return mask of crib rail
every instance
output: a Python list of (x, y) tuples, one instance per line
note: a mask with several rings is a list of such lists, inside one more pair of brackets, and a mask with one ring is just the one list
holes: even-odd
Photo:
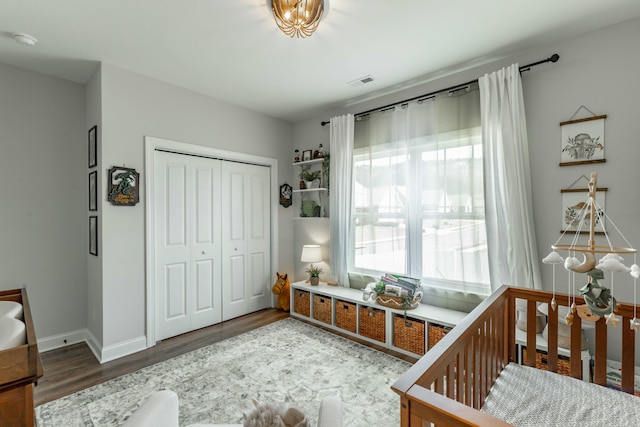
[[(527, 325), (535, 325), (537, 304), (550, 303), (553, 296), (550, 292), (503, 286), (486, 299), (436, 345), (431, 349), (391, 387), (400, 397), (401, 427), (424, 427), (424, 421), (436, 426), (494, 426), (501, 427), (510, 425), (479, 411), (496, 379), (506, 364), (517, 361), (516, 346), (516, 299), (526, 300)], [(616, 312), (622, 319), (622, 390), (633, 394), (635, 333), (628, 325), (633, 316), (633, 305), (620, 303)], [(595, 358), (594, 383), (606, 385), (607, 327), (604, 319), (600, 319), (595, 326)], [(582, 321), (576, 314), (571, 329), (570, 376), (581, 379), (581, 347)], [(558, 371), (558, 311), (550, 309), (548, 319), (548, 370), (554, 372)], [(535, 367), (536, 359), (536, 328), (527, 328), (526, 339), (527, 365)], [(555, 294), (556, 301), (559, 306), (570, 306), (573, 297), (563, 294)], [(575, 297), (576, 305), (584, 304), (583, 299)]]

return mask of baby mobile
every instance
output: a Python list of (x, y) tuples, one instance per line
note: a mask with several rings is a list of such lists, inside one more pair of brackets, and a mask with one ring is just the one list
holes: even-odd
[[(565, 317), (567, 324), (572, 324), (575, 313), (583, 320), (595, 322), (604, 316), (607, 325), (617, 326), (621, 319), (615, 313), (617, 303), (614, 294), (614, 282), (613, 273), (620, 272), (627, 272), (633, 277), (634, 287), (634, 316), (630, 323), (630, 328), (636, 331), (640, 330), (640, 320), (637, 316), (637, 280), (640, 276), (640, 268), (636, 260), (637, 251), (630, 244), (596, 201), (596, 190), (597, 174), (592, 172), (588, 187), (588, 200), (584, 203), (578, 215), (580, 224), (570, 244), (560, 244), (566, 229), (552, 247), (553, 251), (541, 261), (553, 266), (553, 272), (551, 309), (556, 310), (557, 304), (555, 298), (555, 264), (564, 264), (564, 268), (570, 272), (568, 283), (568, 294), (574, 296), (569, 311)], [(596, 223), (603, 216), (620, 235), (628, 247), (613, 246), (608, 234), (604, 231), (607, 245), (596, 245), (594, 237)], [(587, 310), (578, 310), (575, 303), (575, 273), (585, 273), (588, 279), (587, 284), (578, 289), (578, 293), (583, 297)], [(587, 244), (578, 243), (582, 225), (589, 223), (589, 236)], [(597, 281), (604, 279), (604, 272), (611, 272), (611, 290)], [(623, 255), (633, 253), (634, 261), (630, 268), (625, 265)], [(557, 251), (565, 251), (569, 254), (565, 260)], [(600, 260), (596, 262), (596, 254), (604, 254)], [(577, 258), (575, 254), (583, 254), (582, 262)]]

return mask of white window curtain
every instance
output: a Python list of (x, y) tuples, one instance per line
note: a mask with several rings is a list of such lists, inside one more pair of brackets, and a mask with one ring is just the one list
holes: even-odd
[(352, 214), (352, 202), (351, 198), (352, 190), (352, 166), (354, 135), (354, 116), (350, 114), (333, 117), (330, 121), (330, 153), (331, 157), (330, 168), (330, 192), (329, 196), (331, 211), (330, 231), (331, 237), (330, 250), (332, 273), (337, 279), (341, 286), (349, 287), (348, 270), (348, 259), (351, 246)]
[(355, 125), (353, 176), (353, 236), (354, 245), (350, 269), (364, 274), (399, 273), (421, 278), (423, 285), (484, 295), (490, 294), (488, 261), (484, 215), (483, 182), (479, 92), (476, 86), (423, 100), (404, 104), (359, 118)]
[(487, 237), (489, 252), (491, 284), (493, 289), (505, 284), (531, 288), (542, 289), (541, 283), (532, 212), (531, 188), (528, 143), (520, 73), (518, 65), (514, 64), (508, 67), (479, 78), (481, 101), (482, 133), (484, 152), (485, 194)]

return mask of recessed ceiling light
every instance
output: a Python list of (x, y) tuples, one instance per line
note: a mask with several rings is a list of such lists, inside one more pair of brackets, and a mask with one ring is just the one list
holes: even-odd
[(20, 44), (29, 46), (33, 46), (37, 44), (38, 40), (34, 37), (30, 35), (23, 33), (13, 33), (12, 35), (15, 41)]

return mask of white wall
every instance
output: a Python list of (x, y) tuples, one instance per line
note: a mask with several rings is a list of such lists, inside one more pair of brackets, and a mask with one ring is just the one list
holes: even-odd
[[(100, 226), (102, 218), (103, 198), (98, 196), (97, 212), (88, 212), (87, 216), (94, 215), (98, 216), (98, 256), (90, 255), (87, 250), (87, 327), (88, 333), (87, 342), (95, 353), (99, 353), (103, 343), (103, 298), (102, 275), (102, 235)], [(87, 131), (97, 125), (97, 169), (97, 188), (102, 188), (105, 179), (102, 163), (102, 104), (101, 100), (102, 88), (101, 68), (99, 66), (86, 86), (85, 93), (86, 116), (85, 121), (85, 127)]]
[(64, 345), (62, 334), (86, 328), (86, 289), (87, 269), (85, 261), (88, 250), (87, 187), (87, 143), (84, 121), (84, 86), (0, 63), (0, 290), (13, 289), (26, 285), (38, 338), (51, 337), (50, 347)]
[[(290, 182), (292, 134), (292, 125), (280, 120), (250, 111), (106, 64), (101, 65), (102, 90), (102, 179), (106, 177), (107, 170), (115, 165), (135, 168), (141, 175), (141, 180), (145, 180), (143, 145), (145, 135), (237, 152), (279, 159), (279, 184), (285, 181)], [(101, 248), (103, 268), (103, 345), (107, 351), (117, 352), (126, 349), (145, 335), (145, 304), (144, 191), (140, 196), (141, 203), (134, 207), (115, 207), (106, 202), (106, 182), (101, 185), (102, 208)], [(279, 208), (279, 240), (277, 245), (281, 271), (291, 271), (293, 255), (291, 248), (292, 241), (290, 211)]]
[[(586, 34), (575, 39), (527, 51), (498, 62), (451, 74), (411, 89), (342, 109), (329, 110), (324, 115), (296, 124), (294, 146), (299, 147), (324, 137), (325, 132), (319, 122), (346, 112), (356, 113), (475, 79), (484, 74), (516, 62), (522, 65), (546, 58), (555, 53), (560, 54), (560, 62), (540, 65), (523, 74), (523, 85), (530, 149), (535, 230), (540, 257), (545, 256), (560, 235), (561, 207), (561, 189), (566, 188), (582, 175), (598, 172), (600, 186), (609, 188), (606, 197), (606, 211), (635, 247), (640, 247), (640, 193), (637, 186), (640, 181), (640, 144), (637, 137), (638, 132), (640, 89), (637, 79), (640, 74), (640, 57), (637, 53), (640, 45), (640, 20), (637, 19)], [(561, 121), (567, 121), (582, 104), (597, 114), (606, 114), (606, 163), (602, 164), (560, 167)], [(618, 300), (633, 301), (632, 280), (626, 275), (616, 275), (615, 290)], [(552, 276), (550, 267), (541, 265), (545, 289), (551, 289)], [(300, 246), (306, 237), (304, 231), (295, 235), (295, 246)], [(619, 344), (609, 349), (612, 357), (619, 357)], [(567, 284), (566, 275), (559, 274), (558, 283)], [(610, 334), (619, 336), (621, 330), (609, 328)]]

